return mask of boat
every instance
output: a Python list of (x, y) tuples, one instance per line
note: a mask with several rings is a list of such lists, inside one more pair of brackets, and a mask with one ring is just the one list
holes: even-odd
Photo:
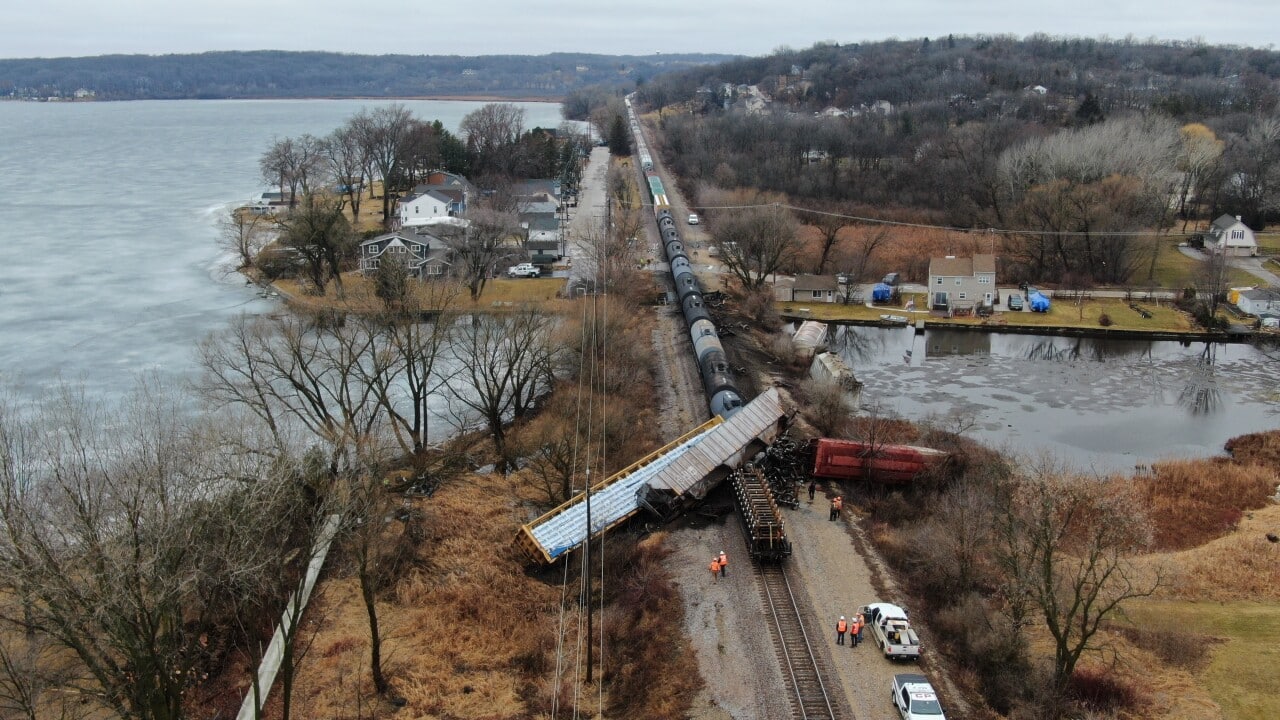
[(900, 315), (887, 314), (883, 314), (878, 317), (883, 322), (895, 324), (906, 325), (909, 321), (908, 317)]

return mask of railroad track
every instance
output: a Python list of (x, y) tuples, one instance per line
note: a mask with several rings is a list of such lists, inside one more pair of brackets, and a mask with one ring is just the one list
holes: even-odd
[(768, 565), (756, 564), (761, 580), (760, 586), (767, 612), (773, 620), (775, 646), (785, 681), (791, 688), (792, 717), (804, 720), (837, 720), (841, 717), (824, 684), (825, 665), (814, 651), (804, 627), (802, 618), (784, 570), (780, 565)]

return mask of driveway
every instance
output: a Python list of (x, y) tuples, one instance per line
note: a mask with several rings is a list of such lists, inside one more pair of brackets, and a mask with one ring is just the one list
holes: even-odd
[[(1280, 287), (1280, 276), (1266, 269), (1264, 263), (1264, 258), (1254, 257), (1230, 257), (1227, 261), (1227, 266), (1241, 270), (1251, 275), (1255, 278), (1272, 287)], [(1209, 255), (1198, 249), (1180, 245), (1179, 250), (1188, 257), (1201, 261), (1209, 260)]]

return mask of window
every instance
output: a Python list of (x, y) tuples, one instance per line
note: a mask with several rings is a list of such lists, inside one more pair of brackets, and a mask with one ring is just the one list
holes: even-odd
[(419, 213), (419, 207), (415, 205), (413, 209), (413, 214), (415, 214), (415, 215)]
[(1232, 239), (1244, 239), (1244, 234), (1243, 230), (1234, 230), (1232, 233)]
[(956, 287), (962, 285), (962, 278), (958, 277), (955, 280)]
[(943, 283), (943, 278), (939, 276), (936, 280), (935, 284), (940, 285), (944, 284)]
[(378, 269), (380, 262), (381, 261), (377, 259), (373, 259), (368, 262), (369, 269), (374, 270)]
[(440, 275), (442, 270), (442, 265), (425, 265), (425, 271), (427, 275)]
[(991, 277), (983, 275), (978, 278), (978, 284), (991, 284)]
[(958, 293), (958, 299), (962, 300), (966, 300), (967, 298), (967, 293), (963, 292), (959, 292), (961, 293)]
[(812, 299), (819, 300), (823, 298), (823, 292), (820, 290), (812, 290)]

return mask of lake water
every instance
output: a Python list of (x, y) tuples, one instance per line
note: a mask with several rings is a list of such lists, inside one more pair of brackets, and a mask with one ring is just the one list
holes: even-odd
[[(325, 135), (361, 109), (387, 105), (394, 101), (327, 100), (284, 100), (276, 101), (171, 101), (113, 103), (0, 103), (0, 385), (14, 388), (20, 397), (35, 398), (63, 380), (81, 385), (90, 397), (119, 397), (146, 371), (178, 382), (192, 376), (194, 345), (236, 313), (266, 311), (273, 307), (236, 275), (227, 276), (217, 243), (217, 219), (230, 204), (244, 202), (265, 188), (258, 171), (258, 157), (275, 139), (307, 133)], [(401, 101), (417, 118), (435, 120), (456, 131), (462, 118), (484, 102)], [(557, 127), (561, 121), (558, 103), (516, 103), (526, 111), (525, 127)]]
[(1124, 470), (1159, 459), (1220, 454), (1225, 440), (1244, 433), (1280, 427), (1280, 363), (1250, 345), (1075, 338), (942, 330), (916, 335), (912, 328), (893, 329), (845, 327), (833, 331), (832, 344), (865, 384), (861, 405), (910, 419), (957, 414), (974, 422), (970, 435), (990, 444), (1020, 452), (1051, 451), (1081, 469)]

